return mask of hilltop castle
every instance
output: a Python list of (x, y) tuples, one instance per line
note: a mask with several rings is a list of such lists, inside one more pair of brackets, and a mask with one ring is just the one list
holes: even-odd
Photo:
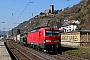
[(46, 15), (50, 14), (54, 14), (54, 5), (50, 5), (50, 9), (49, 10), (45, 10), (44, 12)]

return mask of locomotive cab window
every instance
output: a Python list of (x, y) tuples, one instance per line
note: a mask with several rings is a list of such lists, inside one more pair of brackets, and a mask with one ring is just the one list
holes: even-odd
[(48, 36), (59, 36), (59, 30), (45, 30), (45, 35)]

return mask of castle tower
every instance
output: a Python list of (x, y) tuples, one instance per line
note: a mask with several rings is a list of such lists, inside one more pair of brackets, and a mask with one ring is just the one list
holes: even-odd
[(50, 5), (50, 11), (53, 15), (54, 11), (54, 5)]

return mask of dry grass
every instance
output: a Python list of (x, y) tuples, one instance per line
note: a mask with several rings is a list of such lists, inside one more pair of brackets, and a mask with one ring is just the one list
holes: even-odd
[[(81, 55), (79, 54), (83, 55), (82, 54), (90, 57), (90, 45), (86, 46), (68, 46), (62, 45), (62, 47), (66, 47), (70, 48), (65, 51), (66, 52), (71, 53), (78, 54)], [(72, 49), (71, 50), (71, 48), (72, 48)]]

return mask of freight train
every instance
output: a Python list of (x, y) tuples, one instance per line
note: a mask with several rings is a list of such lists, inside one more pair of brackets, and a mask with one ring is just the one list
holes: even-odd
[(57, 28), (43, 27), (40, 27), (36, 28), (32, 30), (30, 30), (32, 31), (24, 34), (18, 34), (14, 40), (18, 42), (33, 48), (35, 48), (39, 50), (43, 50), (45, 52), (56, 52), (62, 50), (60, 49), (61, 47), (61, 38), (59, 29)]

